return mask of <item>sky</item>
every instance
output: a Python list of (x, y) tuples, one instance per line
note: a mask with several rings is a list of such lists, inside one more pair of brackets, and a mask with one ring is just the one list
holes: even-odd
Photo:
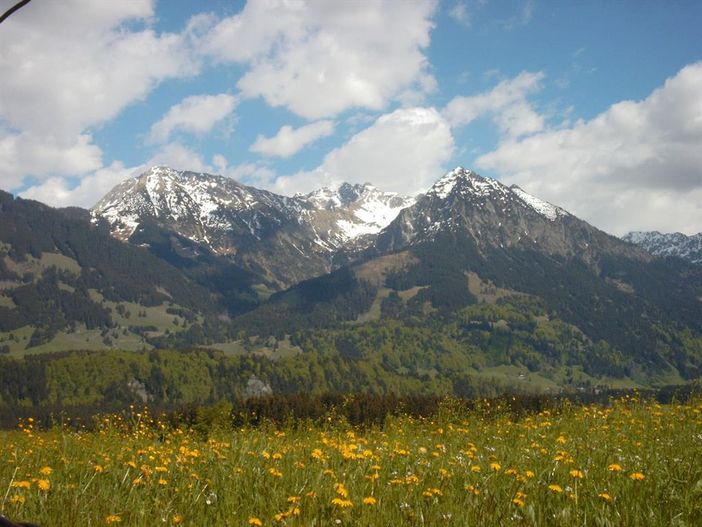
[[(57, 206), (92, 206), (116, 184), (155, 165), (225, 175), (243, 183), (287, 195), (342, 183), (371, 183), (384, 190), (410, 194), (424, 192), (448, 170), (460, 165), (545, 199), (617, 236), (636, 229), (697, 234), (702, 226), (702, 2), (638, 0), (563, 2), (552, 0), (350, 0), (154, 1), (34, 0), (0, 24), (0, 189)], [(17, 0), (0, 0), (2, 12)]]

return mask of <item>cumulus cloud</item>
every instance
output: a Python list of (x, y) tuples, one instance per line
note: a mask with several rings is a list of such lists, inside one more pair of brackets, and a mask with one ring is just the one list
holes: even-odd
[(217, 124), (229, 116), (237, 105), (237, 98), (228, 94), (220, 94), (216, 95), (200, 95), (187, 97), (177, 104), (171, 107), (165, 115), (151, 127), (149, 138), (152, 142), (166, 142), (174, 132), (181, 131), (193, 134), (203, 134), (208, 132)]
[(544, 76), (543, 72), (523, 72), (514, 78), (501, 81), (493, 89), (477, 95), (455, 97), (447, 105), (443, 112), (446, 119), (454, 126), (464, 126), (485, 115), (491, 116), (503, 135), (515, 137), (541, 130), (544, 125), (544, 118), (536, 112), (528, 100), (528, 96), (540, 90)]
[(314, 170), (277, 178), (271, 186), (273, 190), (285, 194), (310, 191), (321, 186), (334, 186), (343, 182), (356, 183), (371, 182), (383, 190), (412, 193), (426, 190), (442, 173), (452, 154), (454, 145), (450, 127), (438, 111), (432, 108), (401, 108), (391, 113), (382, 115), (369, 127), (352, 136), (348, 142), (328, 153), (320, 166)]
[(86, 173), (101, 167), (102, 152), (96, 145), (92, 144), (92, 137), (88, 134), (82, 134), (61, 138), (51, 135), (37, 136), (28, 132), (8, 132), (0, 129), (0, 187), (10, 190), (19, 187), (27, 176), (33, 176), (40, 178), (46, 174), (69, 175)]
[(279, 0), (251, 0), (239, 14), (220, 20), (201, 36), (200, 51), (220, 63), (243, 63), (250, 67), (237, 84), (245, 97), (262, 96), (269, 105), (276, 107), (284, 106), (302, 117), (313, 119), (333, 116), (353, 106), (380, 110), (393, 97), (417, 84), (427, 86), (428, 62), (423, 52), (429, 44), (436, 2), (432, 0), (411, 1), (396, 0), (368, 3), (361, 10), (354, 2), (329, 2), (325, 0), (312, 0), (308, 2), (290, 2)]
[[(145, 163), (148, 166), (164, 165), (177, 170), (184, 170), (196, 172), (213, 173), (217, 171), (205, 161), (201, 154), (178, 142), (173, 142), (165, 145), (153, 156)], [(213, 161), (222, 161), (222, 157), (217, 157)]]
[[(0, 185), (10, 189), (17, 188), (28, 175), (40, 179), (63, 174), (83, 174), (100, 167), (100, 150), (87, 131), (112, 119), (129, 104), (142, 99), (162, 80), (197, 73), (198, 65), (190, 51), (187, 36), (168, 33), (157, 34), (147, 26), (153, 14), (153, 1), (137, 0), (126, 2), (93, 2), (82, 0), (67, 0), (63, 2), (32, 2), (5, 21), (0, 36), (0, 119), (0, 139), (4, 168), (0, 170)], [(13, 177), (8, 177), (8, 167), (12, 167)]]
[(135, 176), (144, 171), (146, 167), (142, 165), (128, 168), (118, 161), (109, 166), (104, 167), (85, 177), (76, 185), (69, 179), (61, 177), (51, 177), (39, 184), (31, 187), (21, 193), (22, 198), (33, 199), (56, 207), (79, 206), (87, 208), (91, 207), (104, 195), (115, 186), (125, 179)]
[(702, 81), (702, 61), (686, 66), (642, 101), (625, 101), (615, 104), (591, 120), (580, 120), (568, 127), (560, 129), (547, 129), (527, 137), (506, 139), (493, 151), (477, 159), (478, 168), (494, 170), (506, 183), (515, 183), (532, 193), (565, 207), (577, 215), (612, 233), (621, 234), (629, 230), (658, 230), (694, 233), (702, 230)]
[(321, 138), (331, 135), (334, 131), (334, 125), (333, 121), (325, 120), (312, 123), (295, 129), (288, 125), (281, 127), (276, 135), (269, 138), (259, 135), (254, 143), (250, 148), (250, 151), (269, 156), (274, 156), (286, 158), (296, 153), (305, 147)]

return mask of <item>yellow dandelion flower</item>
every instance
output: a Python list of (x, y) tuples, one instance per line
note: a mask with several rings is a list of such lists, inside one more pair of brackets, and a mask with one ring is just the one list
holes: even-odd
[(569, 473), (573, 478), (582, 479), (584, 476), (583, 472), (580, 470), (576, 469), (572, 469)]
[(371, 496), (367, 496), (369, 497), (364, 497), (362, 501), (364, 505), (375, 505), (377, 502), (376, 498), (375, 498)]
[(26, 500), (24, 496), (17, 494), (16, 494), (11, 497), (10, 496), (9, 502), (14, 505), (17, 505), (24, 504)]
[(168, 484), (168, 481), (166, 479), (162, 478), (160, 478), (157, 483), (158, 483), (158, 485), (164, 486)]
[(21, 481), (16, 481), (12, 482), (11, 487), (16, 488), (21, 488), (28, 489), (32, 486), (30, 481), (23, 480)]
[(598, 497), (604, 501), (609, 502), (613, 501), (612, 500), (612, 498), (610, 494), (606, 493), (598, 493)]
[(472, 465), (471, 468), (471, 472), (476, 473), (482, 472), (481, 471), (481, 467), (477, 465)]
[(623, 470), (621, 465), (617, 464), (618, 463), (613, 463), (608, 466), (608, 470), (612, 472), (619, 472)]
[(635, 472), (631, 474), (630, 473), (629, 478), (633, 480), (638, 481), (645, 479), (645, 475), (643, 473), (639, 472)]
[(248, 520), (248, 524), (252, 526), (256, 526), (261, 527), (263, 524), (262, 520), (256, 517), (249, 517)]
[(336, 483), (335, 486), (335, 490), (338, 494), (344, 498), (348, 498), (348, 491), (345, 486), (341, 483)]
[(561, 435), (556, 439), (556, 442), (559, 444), (564, 444), (566, 443), (566, 439), (565, 436)]
[(287, 498), (287, 502), (290, 503), (298, 503), (301, 499), (301, 497), (299, 496), (290, 496)]
[(40, 474), (44, 476), (48, 476), (52, 474), (53, 470), (52, 468), (48, 466), (43, 466), (39, 471)]
[(49, 480), (44, 479), (40, 479), (38, 480), (37, 481), (37, 485), (39, 489), (40, 490), (46, 492), (50, 490), (51, 488), (51, 484)]
[(120, 523), (122, 520), (121, 516), (112, 514), (108, 515), (105, 519), (105, 523), (109, 524), (116, 523)]
[(490, 468), (491, 470), (496, 472), (500, 470), (501, 469), (501, 465), (499, 463), (495, 462), (491, 463), (490, 464)]
[(520, 498), (516, 498), (516, 497), (511, 500), (511, 503), (518, 507), (523, 507), (525, 504), (524, 500)]
[(331, 500), (331, 504), (337, 506), (341, 508), (348, 508), (353, 507), (353, 504), (351, 500), (338, 498), (334, 498)]
[(534, 472), (530, 470), (526, 470), (524, 473), (524, 475), (525, 477), (530, 479), (535, 477), (535, 473)]
[(468, 485), (464, 487), (466, 491), (476, 496), (480, 494), (480, 492), (475, 486), (471, 485)]
[(562, 487), (560, 485), (556, 484), (551, 484), (548, 486), (549, 490), (550, 490), (556, 493), (562, 493), (563, 491)]

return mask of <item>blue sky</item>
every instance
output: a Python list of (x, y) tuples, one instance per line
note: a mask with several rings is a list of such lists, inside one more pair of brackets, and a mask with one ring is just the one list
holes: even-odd
[[(114, 185), (156, 163), (180, 169), (220, 173), (252, 185), (287, 194), (345, 182), (370, 182), (386, 190), (408, 193), (423, 192), (448, 169), (460, 164), (542, 197), (617, 235), (635, 229), (692, 232), (702, 231), (702, 23), (702, 2), (586, 2), (466, 0), (426, 1), (302, 1), (206, 2), (132, 0), (123, 2), (34, 1), (8, 19), (0, 28), (0, 188), (58, 206), (91, 206)], [(0, 10), (15, 2), (0, 0)]]

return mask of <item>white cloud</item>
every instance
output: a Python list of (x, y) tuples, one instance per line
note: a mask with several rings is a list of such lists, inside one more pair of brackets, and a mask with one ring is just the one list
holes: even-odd
[(333, 121), (325, 120), (312, 123), (295, 129), (288, 125), (281, 127), (275, 136), (269, 138), (259, 135), (254, 143), (250, 148), (250, 151), (270, 156), (274, 156), (286, 158), (296, 153), (305, 147), (321, 138), (331, 135), (334, 131), (334, 125)]
[(48, 173), (67, 175), (81, 174), (98, 169), (101, 165), (102, 152), (96, 145), (92, 144), (92, 137), (84, 133), (77, 136), (69, 136), (63, 139), (52, 136), (38, 137), (28, 132), (14, 133), (0, 130), (0, 187), (9, 190), (19, 187), (27, 176), (34, 176), (39, 178)]
[(396, 95), (421, 83), (426, 86), (429, 65), (423, 52), (429, 45), (432, 20), (436, 5), (434, 0), (411, 1), (395, 0), (366, 3), (361, 10), (355, 2), (330, 2), (326, 0), (311, 0), (307, 2), (292, 2), (280, 0), (251, 0), (238, 15), (220, 21), (202, 36), (200, 51), (221, 63), (242, 63), (251, 66), (237, 84), (245, 97), (261, 96), (273, 107), (284, 106), (299, 115), (311, 119), (333, 116), (349, 108), (360, 107), (380, 110)]
[[(164, 165), (172, 168), (176, 170), (184, 170), (196, 172), (213, 173), (217, 171), (204, 160), (201, 154), (189, 148), (178, 142), (173, 142), (165, 145), (152, 157), (144, 164), (147, 166)], [(222, 161), (220, 156), (213, 161)]]
[(629, 230), (652, 229), (693, 233), (702, 230), (702, 100), (702, 61), (684, 68), (643, 100), (619, 102), (589, 121), (581, 120), (564, 129), (548, 129), (522, 139), (506, 139), (493, 151), (477, 159), (478, 168), (495, 170), (505, 182), (518, 184), (528, 191), (571, 210), (575, 214), (610, 232), (621, 234)]
[(470, 13), (466, 4), (462, 2), (456, 2), (448, 11), (449, 16), (461, 25), (467, 27), (471, 27), (471, 18)]
[(370, 182), (384, 190), (412, 193), (425, 190), (443, 173), (444, 165), (451, 157), (454, 147), (450, 126), (434, 108), (402, 108), (380, 117), (369, 127), (356, 134), (345, 144), (328, 153), (319, 167), (311, 171), (277, 178), (271, 186), (273, 190), (285, 194), (309, 191), (322, 186), (334, 186), (342, 182), (357, 183)]
[(452, 99), (443, 111), (444, 116), (454, 126), (463, 126), (468, 124), (484, 115), (490, 115), (498, 126), (502, 134), (512, 137), (516, 137), (541, 130), (544, 125), (544, 119), (532, 107), (528, 100), (527, 96), (539, 90), (545, 75), (541, 72), (523, 72), (514, 78), (501, 81), (491, 90), (474, 96), (459, 96)]
[(148, 26), (153, 15), (153, 1), (135, 0), (127, 2), (95, 2), (83, 0), (67, 0), (63, 2), (32, 2), (4, 22), (0, 37), (0, 127), (12, 131), (0, 133), (4, 166), (14, 168), (11, 180), (6, 174), (7, 168), (0, 172), (0, 185), (14, 189), (29, 175), (39, 179), (66, 173), (83, 174), (99, 167), (100, 148), (92, 143), (88, 130), (111, 120), (129, 104), (143, 99), (161, 80), (195, 74), (198, 69), (197, 61), (192, 58), (186, 36), (167, 33), (157, 34)]
[(149, 138), (152, 142), (166, 142), (175, 131), (182, 131), (199, 135), (209, 132), (213, 127), (231, 114), (238, 102), (236, 97), (228, 94), (219, 94), (217, 95), (200, 95), (186, 97), (179, 103), (171, 107), (165, 115), (151, 127)]
[(88, 176), (83, 177), (77, 185), (73, 185), (69, 179), (60, 177), (52, 177), (37, 185), (31, 187), (20, 194), (23, 198), (34, 199), (56, 207), (79, 206), (87, 208), (91, 207), (104, 195), (116, 185), (125, 179), (134, 176), (146, 170), (144, 165), (126, 168), (122, 163), (116, 162), (109, 166), (100, 169)]

